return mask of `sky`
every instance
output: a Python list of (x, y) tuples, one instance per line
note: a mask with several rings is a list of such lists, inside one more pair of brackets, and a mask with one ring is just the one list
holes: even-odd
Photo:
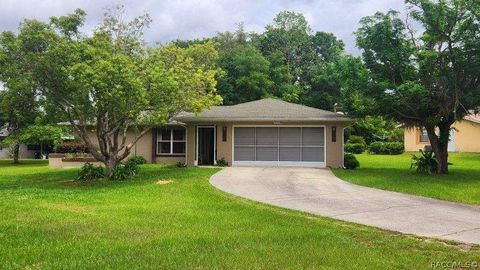
[(89, 31), (101, 21), (106, 8), (121, 4), (125, 6), (127, 18), (131, 18), (144, 14), (145, 12), (149, 13), (153, 20), (149, 29), (146, 29), (144, 38), (151, 44), (158, 42), (164, 43), (176, 39), (190, 39), (214, 36), (218, 32), (233, 31), (238, 23), (243, 21), (246, 31), (263, 32), (265, 26), (273, 21), (276, 14), (283, 10), (288, 10), (303, 13), (309, 22), (313, 31), (320, 31), (331, 32), (345, 42), (347, 53), (358, 55), (359, 51), (355, 46), (355, 39), (353, 33), (358, 27), (358, 22), (362, 17), (372, 15), (377, 11), (386, 11), (394, 9), (404, 13), (405, 7), (403, 0), (271, 0), (173, 0), (166, 1), (152, 0), (127, 0), (121, 1), (101, 0), (0, 0), (0, 31), (17, 29), (20, 22), (25, 18), (33, 18), (45, 21), (51, 16), (61, 16), (71, 12), (78, 7), (87, 12), (87, 18), (84, 30)]

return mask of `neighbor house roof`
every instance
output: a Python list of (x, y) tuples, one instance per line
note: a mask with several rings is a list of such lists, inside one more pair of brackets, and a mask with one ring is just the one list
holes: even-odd
[(197, 115), (187, 112), (181, 113), (173, 119), (184, 122), (201, 121), (261, 121), (336, 121), (349, 122), (353, 120), (345, 115), (328, 111), (297, 104), (291, 103), (276, 99), (270, 98), (228, 106), (215, 106), (203, 111)]
[(465, 120), (473, 122), (478, 123), (480, 124), (480, 114), (470, 114), (466, 116), (465, 115), (464, 120)]

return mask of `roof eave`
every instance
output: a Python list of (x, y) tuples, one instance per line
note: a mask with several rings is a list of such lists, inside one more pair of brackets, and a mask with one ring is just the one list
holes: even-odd
[(204, 117), (184, 117), (176, 119), (183, 122), (344, 122), (348, 123), (355, 122), (355, 119), (347, 118), (233, 118), (226, 118)]

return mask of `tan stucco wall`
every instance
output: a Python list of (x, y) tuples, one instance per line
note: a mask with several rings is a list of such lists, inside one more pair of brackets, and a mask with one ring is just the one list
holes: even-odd
[[(245, 125), (260, 126), (264, 125), (273, 126), (308, 125), (324, 125), (326, 134), (326, 167), (339, 167), (343, 166), (343, 130), (345, 126), (345, 123), (306, 122), (284, 122), (281, 124), (275, 124), (272, 122), (238, 122), (236, 123), (201, 123), (197, 125), (215, 125), (217, 128), (216, 134), (217, 142), (217, 160), (223, 158), (231, 165), (233, 157), (232, 154), (232, 132), (233, 126), (240, 126)], [(195, 129), (196, 125), (192, 123), (188, 125), (187, 132), (187, 166), (195, 166)], [(331, 139), (332, 132), (331, 130), (332, 126), (336, 126), (337, 132), (337, 138), (336, 142), (332, 142), (332, 137)], [(227, 127), (227, 140), (222, 142), (222, 131), (224, 126)]]
[(454, 126), (457, 130), (455, 132), (455, 150), (459, 152), (480, 152), (480, 124), (469, 121), (459, 121), (461, 122), (456, 122)]
[[(465, 120), (457, 122), (452, 126), (456, 129), (454, 132), (454, 139), (455, 151), (460, 152), (480, 152), (480, 142), (478, 141), (480, 137), (480, 124)], [(419, 128), (414, 128), (412, 129), (405, 129), (404, 135), (405, 145), (405, 151), (417, 151), (424, 148), (424, 146), (429, 144), (429, 142), (419, 142)]]
[[(150, 164), (152, 161), (152, 133), (153, 132), (149, 131), (141, 138), (131, 150), (131, 152), (129, 156), (143, 156)], [(138, 132), (133, 131), (129, 131), (127, 134), (127, 139), (126, 143), (129, 144), (128, 143), (132, 142), (138, 133)], [(89, 137), (94, 144), (98, 145), (98, 141), (95, 133), (90, 131), (89, 136)]]
[(419, 150), (420, 149), (424, 149), (424, 146), (429, 144), (429, 142), (421, 142), (419, 141), (420, 131), (418, 128), (405, 128), (404, 131), (404, 143), (405, 151), (415, 152)]

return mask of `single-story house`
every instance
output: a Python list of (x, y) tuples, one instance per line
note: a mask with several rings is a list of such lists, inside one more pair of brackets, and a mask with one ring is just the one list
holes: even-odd
[[(143, 156), (149, 163), (183, 163), (188, 166), (209, 165), (215, 165), (219, 159), (225, 160), (229, 166), (297, 166), (320, 167), (343, 167), (343, 156), (344, 128), (351, 124), (353, 120), (341, 114), (270, 98), (229, 106), (215, 106), (196, 115), (192, 113), (181, 113), (172, 119), (171, 124), (162, 127), (154, 128), (140, 139), (132, 150), (131, 155)], [(95, 134), (92, 132), (92, 140), (96, 142)]]
[[(35, 158), (36, 154), (38, 155), (40, 152), (40, 145), (32, 144), (20, 144), (19, 149), (19, 157), (22, 158)], [(8, 147), (4, 145), (2, 145), (2, 141), (8, 136), (8, 132), (6, 128), (2, 128), (1, 130), (0, 128), (0, 158), (5, 159), (13, 158), (12, 157), (11, 149)]]
[[(450, 132), (450, 140), (448, 146), (448, 152), (480, 152), (480, 144), (477, 139), (480, 138), (480, 114), (471, 114), (466, 116), (463, 120), (457, 122), (452, 126), (454, 127)], [(412, 129), (405, 129), (404, 135), (405, 151), (417, 151), (430, 144), (425, 128), (414, 128)]]

